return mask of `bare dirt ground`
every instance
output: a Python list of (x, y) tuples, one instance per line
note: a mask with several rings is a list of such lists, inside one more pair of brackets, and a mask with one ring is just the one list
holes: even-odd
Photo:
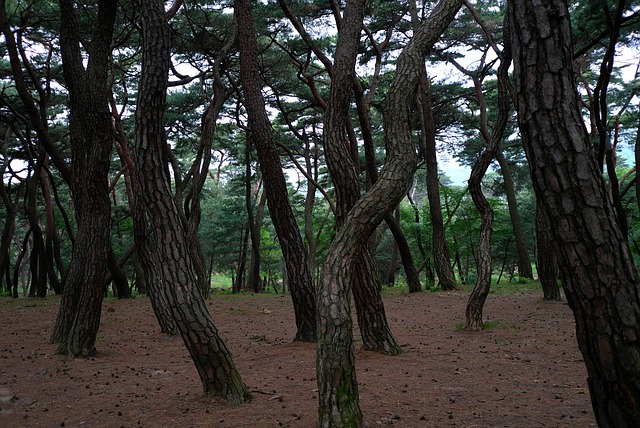
[[(217, 326), (225, 337), (244, 380), (254, 397), (250, 403), (233, 407), (218, 398), (203, 396), (197, 373), (179, 337), (160, 335), (147, 297), (124, 301), (105, 300), (96, 358), (71, 359), (55, 354), (55, 346), (48, 343), (60, 299), (52, 296), (44, 300), (0, 298), (0, 427), (249, 427), (314, 427), (317, 423), (317, 393), (314, 344), (293, 343), (294, 323), (290, 297), (267, 295), (214, 296), (208, 304)], [(358, 350), (356, 356), (361, 404), (367, 426), (422, 427), (587, 427), (596, 425), (589, 399), (585, 368), (575, 340), (573, 316), (565, 302), (543, 302), (540, 290), (490, 295), (485, 306), (485, 317), (493, 327), (482, 332), (468, 332), (458, 329), (463, 320), (468, 292), (385, 293), (387, 317), (404, 353), (394, 357)]]

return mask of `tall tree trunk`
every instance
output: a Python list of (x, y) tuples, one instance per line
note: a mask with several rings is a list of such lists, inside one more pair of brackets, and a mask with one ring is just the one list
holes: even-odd
[(441, 289), (446, 290), (453, 290), (457, 288), (451, 262), (450, 252), (446, 237), (440, 198), (436, 147), (435, 130), (433, 118), (430, 85), (428, 77), (425, 72), (420, 85), (419, 100), (419, 106), (421, 110), (421, 121), (423, 134), (420, 139), (427, 171), (426, 176), (426, 182), (432, 230), (432, 248), (435, 268)]
[(580, 110), (572, 66), (572, 41), (567, 3), (560, 0), (509, 0), (507, 11), (514, 57), (514, 72), (518, 119), (536, 193), (549, 219), (555, 239), (564, 291), (575, 318), (577, 339), (587, 370), (589, 387), (595, 416), (599, 427), (640, 427), (640, 366), (637, 359), (640, 354), (640, 302), (638, 277), (628, 245), (618, 226), (615, 212), (608, 200), (605, 184), (589, 147), (589, 140)]
[(164, 115), (170, 56), (170, 34), (162, 0), (139, 0), (143, 45), (142, 71), (139, 88), (136, 115), (135, 174), (134, 178), (144, 200), (147, 215), (150, 220), (157, 259), (163, 263), (158, 278), (147, 278), (161, 281), (161, 291), (170, 309), (177, 328), (193, 360), (201, 380), (204, 392), (219, 395), (233, 404), (245, 402), (250, 396), (233, 362), (229, 351), (214, 325), (203, 298), (191, 257), (186, 224), (171, 190), (171, 185), (166, 166), (166, 144), (164, 125)]
[(514, 184), (508, 164), (500, 148), (496, 154), (496, 158), (500, 166), (504, 182), (505, 190), (511, 222), (512, 224), (518, 259), (518, 272), (520, 277), (533, 279), (533, 273), (527, 247), (524, 236), (523, 228), (518, 209)]
[(558, 273), (558, 267), (556, 255), (554, 249), (555, 245), (549, 222), (542, 207), (542, 203), (538, 201), (536, 208), (536, 226), (537, 248), (538, 255), (537, 264), (539, 280), (541, 283), (545, 300), (561, 300), (560, 290), (557, 283)]
[[(11, 291), (10, 278), (10, 260), (9, 251), (15, 229), (18, 202), (21, 198), (24, 187), (24, 180), (17, 185), (10, 180), (6, 183), (4, 179), (0, 183), (0, 197), (3, 203), (5, 210), (5, 216), (3, 229), (0, 238), (0, 284), (2, 284), (2, 278), (6, 277), (6, 290)], [(1, 145), (2, 154), (5, 160), (9, 159), (7, 155), (6, 147), (9, 145), (6, 143), (10, 136), (8, 132), (5, 138), (5, 144)], [(7, 161), (0, 164), (0, 176), (3, 177), (9, 162)], [(9, 195), (13, 193), (14, 201)]]
[(48, 163), (48, 156), (45, 156), (39, 179), (45, 207), (46, 219), (45, 234), (44, 241), (45, 249), (44, 256), (46, 261), (45, 263), (48, 281), (55, 294), (61, 294), (62, 290), (62, 286), (55, 270), (54, 249), (54, 238), (57, 233), (53, 209), (53, 204), (51, 196), (51, 188), (46, 170)]
[(201, 133), (199, 147), (191, 168), (187, 175), (189, 188), (185, 198), (184, 206), (185, 216), (188, 221), (188, 235), (191, 246), (190, 250), (198, 278), (200, 290), (204, 298), (208, 298), (210, 294), (210, 285), (211, 279), (207, 272), (205, 260), (199, 236), (199, 228), (201, 220), (201, 193), (208, 175), (211, 161), (212, 143), (220, 112), (227, 96), (220, 74), (220, 64), (225, 60), (235, 38), (231, 38), (230, 42), (217, 52), (212, 65), (213, 82), (212, 87), (213, 93), (208, 106), (201, 119)]
[(260, 208), (262, 203), (262, 208), (266, 202), (266, 195), (263, 191), (261, 199), (254, 212), (254, 201), (257, 197), (260, 190), (260, 179), (256, 180), (255, 191), (252, 191), (251, 172), (251, 139), (247, 138), (245, 146), (245, 203), (247, 214), (247, 220), (249, 233), (251, 253), (250, 263), (245, 289), (257, 292), (261, 292), (261, 280), (260, 271), (261, 259), (260, 246), (261, 248), (260, 234), (264, 210)]
[[(424, 68), (424, 57), (454, 17), (461, 5), (461, 0), (445, 1), (437, 5), (427, 20), (418, 30), (398, 58), (395, 77), (387, 96), (384, 119), (387, 156), (380, 178), (365, 195), (356, 202), (340, 228), (329, 249), (322, 271), (318, 292), (318, 335), (317, 374), (319, 401), (319, 419), (321, 427), (362, 426), (362, 415), (359, 404), (352, 340), (352, 324), (349, 293), (353, 271), (353, 266), (374, 230), (407, 192), (417, 164), (409, 127), (411, 93), (415, 91)], [(348, 2), (341, 30), (349, 30), (351, 38), (340, 34), (336, 54), (337, 59), (341, 43), (357, 43), (361, 21), (361, 5)], [(348, 107), (348, 95), (344, 102), (327, 111), (326, 123), (340, 124)], [(352, 75), (346, 74), (347, 83), (339, 84), (333, 79), (331, 91), (348, 88)], [(344, 127), (334, 125), (333, 131), (339, 133), (332, 137), (343, 142), (341, 137)]]
[(480, 79), (476, 77), (473, 78), (477, 96), (480, 105), (481, 125), (481, 132), (487, 144), (472, 169), (468, 183), (469, 192), (481, 218), (481, 226), (476, 259), (477, 263), (477, 278), (476, 283), (467, 303), (466, 314), (466, 329), (473, 330), (480, 330), (484, 329), (483, 318), (483, 307), (489, 292), (492, 271), (491, 260), (491, 246), (492, 242), (494, 213), (491, 206), (482, 192), (481, 183), (488, 167), (499, 149), (507, 123), (509, 111), (508, 76), (508, 69), (511, 63), (511, 57), (510, 46), (506, 45), (500, 55), (500, 63), (497, 74), (498, 82), (498, 99), (499, 107), (497, 119), (490, 136), (488, 131), (487, 118), (487, 110), (484, 102)]
[(287, 271), (287, 277), (293, 301), (297, 330), (295, 340), (306, 341), (316, 341), (315, 297), (313, 284), (303, 240), (289, 200), (285, 177), (280, 162), (270, 122), (266, 112), (264, 100), (261, 93), (260, 75), (257, 58), (256, 37), (251, 0), (237, 0), (235, 10), (236, 18), (238, 22), (241, 74), (250, 130), (257, 152), (270, 214), (280, 243)]
[(46, 297), (48, 284), (46, 248), (45, 241), (40, 224), (39, 214), (37, 204), (37, 195), (40, 182), (40, 174), (46, 154), (42, 149), (34, 167), (33, 175), (27, 180), (26, 206), (29, 225), (32, 232), (33, 240), (33, 244), (30, 255), (31, 285), (29, 293), (29, 297)]
[(108, 196), (108, 176), (113, 136), (108, 104), (107, 71), (117, 7), (117, 2), (112, 0), (100, 0), (94, 31), (88, 51), (88, 61), (85, 69), (83, 55), (80, 49), (80, 37), (73, 2), (69, 0), (60, 0), (61, 18), (61, 34), (60, 39), (64, 76), (68, 87), (70, 99), (70, 138), (72, 150), (72, 179), (70, 185), (75, 208), (78, 230), (64, 287), (64, 292), (52, 340), (60, 344), (58, 352), (78, 356), (92, 355), (96, 352), (95, 341), (99, 325), (107, 266), (107, 258), (110, 247), (110, 202)]
[[(331, 89), (324, 122), (324, 133), (325, 155), (328, 168), (333, 181), (336, 195), (336, 226), (338, 230), (343, 226), (348, 213), (360, 198), (360, 187), (357, 163), (357, 152), (353, 155), (353, 145), (348, 132), (350, 127), (349, 118), (350, 99), (354, 81), (358, 42), (363, 20), (365, 0), (355, 0), (347, 5), (344, 18), (339, 22), (339, 35), (334, 62), (331, 73)], [(372, 252), (368, 250), (358, 255), (358, 260), (353, 266), (354, 271), (352, 275), (354, 299), (359, 319), (359, 325), (363, 339), (376, 342), (363, 343), (366, 349), (373, 349), (396, 354), (401, 352), (388, 325), (379, 289), (379, 284), (373, 268)], [(416, 282), (419, 289), (419, 280), (414, 267), (412, 275), (407, 277), (409, 281)], [(377, 172), (371, 167), (369, 174), (373, 182), (377, 179)], [(393, 217), (388, 215), (384, 218), (388, 220), (391, 228), (394, 224)], [(398, 235), (404, 238), (396, 224), (394, 238)], [(366, 248), (367, 243), (360, 248)]]
[(121, 163), (125, 170), (125, 181), (130, 209), (133, 222), (133, 232), (136, 251), (135, 263), (136, 275), (136, 287), (139, 292), (143, 291), (149, 296), (155, 316), (159, 324), (161, 332), (171, 335), (177, 334), (177, 328), (170, 310), (169, 305), (162, 292), (162, 283), (159, 272), (161, 265), (153, 243), (147, 219), (145, 203), (142, 194), (142, 190), (138, 181), (133, 179), (136, 169), (129, 147), (129, 143), (122, 125), (121, 118), (117, 113), (114, 97), (111, 97), (111, 105), (113, 120), (115, 128), (115, 146), (120, 158)]

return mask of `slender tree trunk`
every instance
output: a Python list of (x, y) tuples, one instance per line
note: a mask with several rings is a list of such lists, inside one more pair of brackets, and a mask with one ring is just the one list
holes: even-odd
[(487, 124), (487, 114), (482, 93), (480, 79), (474, 77), (474, 83), (481, 108), (481, 131), (487, 144), (486, 148), (481, 154), (472, 169), (468, 183), (469, 192), (481, 218), (481, 226), (476, 259), (477, 263), (477, 278), (476, 283), (467, 303), (465, 328), (471, 330), (480, 330), (484, 329), (483, 318), (483, 307), (489, 292), (492, 272), (491, 249), (493, 231), (494, 211), (482, 192), (481, 183), (488, 167), (498, 151), (501, 143), (508, 118), (509, 109), (508, 78), (508, 69), (511, 63), (511, 57), (510, 46), (506, 45), (500, 55), (500, 64), (498, 70), (498, 98), (499, 106), (498, 117), (490, 136)]
[(131, 292), (126, 274), (124, 272), (117, 262), (112, 245), (109, 251), (107, 262), (107, 267), (109, 271), (114, 285), (116, 290), (116, 298), (121, 299), (131, 298)]
[[(399, 220), (393, 218), (390, 212), (384, 219), (395, 240), (405, 273), (409, 292), (421, 292), (421, 285), (418, 272), (415, 266), (409, 245), (401, 228)], [(372, 302), (372, 305), (377, 306), (381, 306), (383, 310), (382, 302)]]
[[(391, 252), (389, 264), (387, 270), (384, 274), (384, 284), (390, 286), (394, 286), (395, 284), (396, 273), (398, 265), (398, 258), (399, 252), (397, 243), (394, 240), (391, 244)], [(395, 211), (394, 218), (399, 224), (400, 216), (400, 211), (399, 207)]]
[(500, 166), (503, 178), (510, 216), (512, 224), (518, 259), (518, 272), (520, 277), (533, 279), (533, 273), (524, 234), (516, 199), (516, 194), (513, 181), (509, 167), (501, 150), (499, 149), (496, 154), (496, 158)]
[(205, 304), (191, 257), (187, 230), (177, 202), (172, 194), (170, 178), (167, 174), (164, 153), (166, 146), (164, 126), (164, 115), (170, 56), (170, 34), (162, 0), (139, 0), (143, 45), (142, 72), (140, 82), (136, 115), (135, 180), (143, 198), (151, 226), (155, 250), (162, 265), (158, 278), (148, 278), (161, 281), (161, 292), (170, 309), (177, 328), (196, 366), (205, 392), (222, 397), (233, 405), (249, 400), (250, 395), (233, 363), (230, 353), (213, 322)]
[(282, 169), (274, 138), (262, 95), (256, 48), (256, 36), (251, 4), (250, 0), (237, 0), (235, 10), (236, 18), (238, 22), (240, 54), (240, 64), (243, 89), (252, 137), (256, 147), (270, 213), (279, 241), (285, 261), (290, 290), (293, 301), (297, 330), (295, 340), (312, 342), (316, 339), (315, 297), (312, 279), (307, 260), (307, 254), (298, 225), (289, 201), (286, 181)]
[(45, 207), (46, 221), (44, 243), (45, 250), (43, 255), (44, 257), (48, 281), (55, 294), (61, 294), (62, 290), (62, 286), (55, 270), (54, 251), (54, 236), (57, 235), (53, 210), (53, 205), (51, 195), (51, 188), (46, 170), (48, 163), (48, 156), (45, 156), (39, 179)]
[(45, 241), (40, 226), (39, 215), (37, 205), (37, 195), (40, 181), (39, 177), (46, 154), (44, 151), (41, 151), (36, 162), (33, 174), (27, 181), (27, 192), (26, 194), (27, 202), (26, 206), (29, 225), (32, 232), (33, 240), (33, 244), (30, 255), (31, 285), (29, 293), (30, 297), (46, 297), (48, 283), (46, 249)]
[(538, 255), (538, 264), (537, 262), (539, 280), (541, 283), (545, 300), (561, 300), (560, 290), (557, 283), (558, 275), (558, 269), (557, 260), (554, 249), (555, 245), (548, 220), (546, 214), (542, 208), (542, 203), (538, 201), (536, 209), (536, 231)]
[(640, 427), (640, 366), (637, 359), (640, 354), (640, 302), (638, 277), (628, 245), (619, 228), (615, 212), (609, 202), (604, 181), (595, 162), (579, 106), (572, 64), (572, 41), (567, 3), (560, 0), (509, 0), (507, 9), (514, 59), (514, 76), (519, 124), (536, 194), (549, 218), (556, 245), (561, 276), (567, 300), (574, 313), (578, 343), (587, 369), (589, 387), (595, 416), (599, 427)]
[(432, 229), (432, 248), (435, 267), (441, 289), (446, 290), (453, 290), (457, 288), (451, 262), (450, 252), (446, 237), (443, 219), (439, 188), (436, 143), (432, 109), (430, 85), (426, 72), (421, 81), (420, 88), (419, 105), (421, 109), (421, 122), (423, 127), (421, 141), (427, 171), (426, 178), (427, 192)]

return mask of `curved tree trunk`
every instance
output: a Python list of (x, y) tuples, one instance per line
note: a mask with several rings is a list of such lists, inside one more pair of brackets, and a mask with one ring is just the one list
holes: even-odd
[(574, 313), (577, 339), (587, 370), (589, 387), (595, 416), (599, 426), (620, 428), (640, 426), (640, 366), (637, 361), (640, 350), (640, 303), (638, 275), (627, 243), (619, 228), (615, 212), (609, 202), (604, 181), (593, 158), (588, 137), (580, 110), (572, 66), (572, 41), (567, 3), (560, 0), (509, 0), (507, 12), (514, 56), (514, 72), (518, 119), (536, 193), (550, 221), (555, 241), (565, 295)]
[(533, 273), (525, 240), (521, 221), (518, 209), (514, 185), (510, 170), (503, 153), (499, 149), (496, 154), (496, 158), (500, 166), (503, 178), (510, 216), (512, 224), (517, 253), (518, 259), (518, 270), (520, 277), (533, 279)]
[(487, 146), (473, 166), (468, 183), (469, 192), (476, 208), (479, 212), (481, 220), (480, 234), (477, 247), (476, 261), (477, 269), (477, 279), (467, 304), (466, 311), (466, 323), (465, 328), (469, 330), (480, 330), (484, 329), (483, 314), (483, 308), (490, 289), (492, 268), (491, 246), (492, 242), (494, 213), (492, 208), (482, 191), (481, 182), (495, 154), (496, 147)]
[(158, 278), (147, 278), (161, 281), (161, 292), (170, 309), (177, 328), (193, 360), (200, 377), (204, 392), (221, 396), (233, 405), (249, 400), (250, 395), (233, 363), (230, 353), (213, 322), (205, 304), (191, 257), (187, 229), (176, 200), (172, 195), (170, 178), (167, 174), (164, 152), (166, 145), (164, 125), (164, 115), (170, 56), (170, 34), (162, 0), (139, 0), (143, 45), (142, 72), (140, 82), (136, 115), (135, 180), (144, 200), (147, 215), (150, 220), (155, 251), (162, 266)]
[(510, 47), (506, 44), (500, 56), (500, 63), (497, 74), (498, 84), (498, 103), (499, 107), (497, 119), (490, 136), (488, 131), (487, 118), (487, 111), (482, 92), (480, 79), (474, 76), (473, 80), (480, 106), (481, 124), (481, 132), (487, 144), (486, 148), (481, 154), (473, 167), (468, 184), (470, 194), (481, 218), (481, 226), (476, 259), (477, 263), (477, 278), (476, 283), (467, 303), (466, 314), (466, 328), (470, 330), (480, 330), (484, 329), (483, 318), (483, 307), (489, 292), (491, 280), (491, 249), (494, 214), (491, 206), (482, 192), (481, 183), (488, 167), (499, 149), (508, 119), (509, 109), (508, 76), (508, 69), (511, 63), (511, 56)]
[[(410, 95), (416, 88), (422, 75), (425, 55), (454, 17), (462, 4), (461, 0), (446, 0), (440, 2), (400, 55), (396, 65), (396, 76), (390, 87), (385, 108), (384, 122), (387, 151), (387, 158), (379, 179), (366, 194), (355, 203), (330, 246), (322, 272), (318, 293), (318, 333), (317, 372), (319, 403), (319, 419), (321, 427), (344, 426), (362, 426), (362, 415), (359, 405), (357, 381), (355, 376), (349, 294), (353, 271), (353, 266), (371, 234), (383, 219), (399, 202), (408, 190), (417, 164), (409, 127)], [(336, 54), (337, 59), (341, 43), (357, 43), (361, 19), (361, 5), (348, 2), (342, 27), (352, 33), (350, 38), (340, 34)], [(344, 103), (328, 110), (326, 123), (333, 123), (333, 131), (339, 133), (331, 137), (340, 142), (344, 127), (340, 126), (348, 106), (348, 95)], [(343, 83), (332, 80), (331, 92), (348, 88), (352, 75), (347, 74)]]
[(295, 312), (297, 329), (295, 340), (314, 342), (316, 337), (315, 297), (312, 279), (307, 260), (307, 254), (298, 225), (288, 198), (288, 192), (273, 134), (261, 92), (260, 76), (257, 59), (255, 33), (251, 2), (247, 0), (237, 0), (235, 10), (239, 31), (240, 61), (243, 89), (252, 137), (256, 147), (270, 214), (280, 243), (287, 271), (287, 275)]

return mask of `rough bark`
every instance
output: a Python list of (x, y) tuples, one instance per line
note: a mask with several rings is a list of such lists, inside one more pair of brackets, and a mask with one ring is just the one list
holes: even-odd
[(245, 105), (248, 114), (250, 131), (256, 147), (270, 214), (276, 231), (285, 262), (289, 287), (293, 301), (297, 330), (295, 340), (306, 341), (316, 341), (315, 299), (312, 279), (307, 260), (307, 252), (288, 197), (288, 192), (274, 138), (262, 95), (257, 55), (255, 28), (253, 21), (251, 0), (240, 0), (236, 3), (235, 12), (239, 29), (240, 65)]
[(536, 207), (536, 224), (537, 252), (538, 256), (537, 263), (538, 278), (542, 286), (544, 298), (546, 300), (561, 300), (560, 290), (557, 283), (558, 275), (558, 266), (554, 248), (555, 244), (552, 236), (549, 222), (544, 211), (539, 202)]
[(147, 278), (161, 280), (161, 291), (170, 309), (177, 328), (193, 360), (201, 380), (204, 392), (222, 397), (233, 405), (248, 401), (250, 395), (233, 363), (230, 352), (218, 332), (208, 311), (200, 289), (190, 252), (187, 228), (177, 202), (172, 194), (170, 178), (167, 173), (165, 156), (166, 144), (164, 125), (164, 115), (170, 55), (170, 34), (164, 11), (164, 3), (160, 0), (139, 0), (143, 45), (142, 69), (135, 118), (136, 128), (135, 163), (136, 171), (134, 179), (142, 193), (147, 215), (150, 220), (155, 250), (162, 265), (158, 278)]
[[(410, 119), (411, 95), (416, 89), (424, 67), (423, 63), (425, 55), (454, 17), (461, 5), (461, 1), (453, 0), (440, 2), (400, 55), (396, 65), (396, 75), (387, 94), (384, 119), (387, 158), (379, 179), (366, 194), (355, 203), (338, 232), (331, 245), (322, 269), (318, 292), (318, 320), (319, 324), (317, 362), (320, 426), (362, 426), (362, 421), (354, 363), (349, 292), (353, 271), (353, 266), (376, 227), (407, 192), (417, 164), (409, 127)], [(348, 1), (342, 28), (353, 32), (354, 23), (362, 23), (361, 18), (352, 20), (351, 13), (360, 13), (357, 6)], [(343, 111), (328, 109), (326, 123), (331, 123), (331, 115), (335, 114), (338, 124)], [(345, 42), (355, 43), (361, 25), (356, 25), (356, 35), (350, 38), (344, 37)], [(335, 127), (338, 142), (344, 128)], [(332, 89), (343, 87), (332, 80)], [(348, 73), (345, 77), (348, 86), (351, 77)], [(340, 105), (340, 109), (347, 109), (346, 105)]]
[(64, 285), (64, 292), (52, 340), (60, 344), (58, 352), (78, 356), (92, 355), (96, 352), (95, 342), (100, 320), (107, 258), (110, 247), (110, 202), (108, 196), (108, 176), (113, 136), (108, 105), (107, 73), (117, 6), (117, 2), (108, 0), (100, 1), (93, 34), (87, 49), (88, 60), (85, 67), (73, 2), (66, 0), (60, 0), (61, 18), (60, 42), (64, 75), (69, 93), (69, 121), (72, 158), (72, 175), (70, 184), (78, 228), (71, 261)]
[(533, 273), (529, 254), (524, 236), (524, 233), (516, 199), (516, 194), (513, 179), (509, 167), (501, 150), (496, 153), (496, 158), (501, 168), (510, 217), (513, 229), (513, 234), (516, 246), (518, 262), (518, 272), (520, 277), (533, 279)]
[(154, 314), (159, 324), (161, 332), (171, 335), (177, 334), (177, 328), (173, 319), (169, 305), (162, 293), (160, 275), (161, 264), (152, 240), (146, 214), (145, 203), (142, 196), (143, 191), (138, 180), (133, 178), (136, 172), (135, 166), (121, 121), (112, 97), (112, 113), (116, 130), (115, 135), (116, 141), (115, 145), (120, 157), (121, 162), (125, 168), (125, 179), (133, 225), (134, 241), (137, 255), (135, 259), (136, 277), (136, 287), (138, 291), (143, 291), (148, 294), (151, 301)]
[(578, 343), (587, 369), (589, 386), (595, 416), (600, 427), (640, 427), (640, 301), (638, 277), (628, 245), (618, 226), (615, 212), (608, 201), (605, 184), (589, 147), (589, 140), (580, 111), (572, 66), (572, 42), (567, 3), (560, 0), (509, 0), (508, 7), (509, 24), (514, 57), (514, 75), (517, 101), (518, 121), (536, 193), (552, 225), (565, 295), (574, 313)]

